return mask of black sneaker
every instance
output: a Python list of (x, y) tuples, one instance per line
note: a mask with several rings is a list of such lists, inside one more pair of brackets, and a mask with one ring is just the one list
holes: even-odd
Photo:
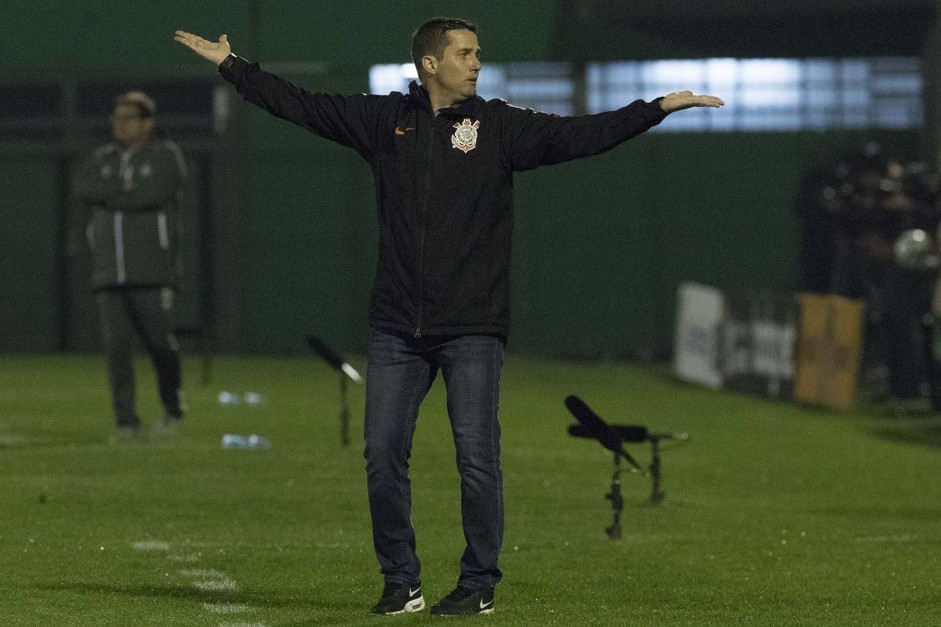
[(421, 611), (425, 607), (420, 584), (408, 585), (393, 583), (387, 583), (384, 587), (382, 595), (378, 602), (372, 609), (372, 613), (392, 615), (403, 613), (411, 613)]
[(176, 437), (182, 418), (180, 415), (175, 416), (167, 413), (162, 421), (155, 421), (151, 429), (151, 438), (156, 441), (167, 441), (172, 440)]
[(431, 608), (431, 614), (453, 616), (458, 615), (493, 614), (495, 597), (493, 588), (472, 588), (459, 585), (448, 595)]
[(118, 425), (109, 438), (109, 444), (115, 446), (120, 446), (138, 444), (142, 442), (142, 440), (139, 426), (135, 425)]

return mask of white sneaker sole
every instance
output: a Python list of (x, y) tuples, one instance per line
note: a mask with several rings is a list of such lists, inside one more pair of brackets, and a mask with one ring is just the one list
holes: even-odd
[(396, 615), (406, 613), (413, 613), (418, 612), (424, 609), (425, 603), (422, 596), (408, 602), (402, 610), (387, 613), (384, 615)]
[(494, 613), (494, 607), (489, 607), (478, 612), (471, 614), (432, 614), (437, 616), (452, 617), (456, 617), (471, 616), (485, 614), (489, 615)]

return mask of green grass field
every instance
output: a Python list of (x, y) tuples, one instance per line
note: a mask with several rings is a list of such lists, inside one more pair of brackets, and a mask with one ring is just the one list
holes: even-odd
[[(749, 397), (715, 393), (672, 381), (666, 369), (644, 369), (618, 364), (568, 364), (509, 357), (504, 370), (502, 401), (506, 534), (494, 615), (467, 620), (503, 625), (941, 625), (941, 418), (894, 419), (871, 414), (837, 415)], [(210, 386), (199, 385), (197, 360), (185, 362), (190, 413), (179, 437), (171, 444), (108, 446), (111, 418), (102, 360), (97, 357), (3, 357), (0, 361), (0, 625), (369, 625), (456, 622), (429, 616), (377, 617), (368, 614), (382, 587), (371, 546), (361, 447), (363, 390), (351, 388), (353, 445), (339, 446), (337, 376), (315, 359), (218, 358)], [(426, 601), (433, 602), (454, 587), (462, 544), (454, 453), (439, 379), (422, 409), (412, 460), (414, 511)], [(625, 475), (624, 538), (613, 542), (603, 533), (612, 516), (606, 500), (613, 460), (598, 444), (566, 435), (571, 419), (561, 401), (574, 392), (610, 422), (645, 424), (657, 431), (689, 431), (689, 443), (663, 446), (665, 502), (650, 507), (648, 480)], [(140, 410), (146, 421), (159, 416), (151, 369), (141, 360), (138, 370)], [(270, 451), (224, 450), (219, 441), (226, 432), (263, 434), (273, 442)], [(219, 390), (261, 392), (268, 400), (261, 406), (223, 406), (216, 401)], [(649, 462), (648, 446), (630, 446), (639, 461)]]

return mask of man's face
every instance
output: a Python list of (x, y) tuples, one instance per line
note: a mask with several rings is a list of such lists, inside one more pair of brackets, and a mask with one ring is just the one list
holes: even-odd
[(455, 102), (461, 101), (476, 95), (476, 84), (481, 67), (480, 56), (480, 49), (476, 34), (466, 29), (448, 31), (449, 41), (442, 54), (442, 58), (437, 60), (436, 70), (431, 79), (441, 91)]
[(154, 125), (154, 119), (150, 117), (141, 117), (138, 106), (131, 104), (120, 104), (115, 107), (111, 119), (113, 136), (117, 143), (125, 147), (136, 145), (144, 141), (149, 137)]

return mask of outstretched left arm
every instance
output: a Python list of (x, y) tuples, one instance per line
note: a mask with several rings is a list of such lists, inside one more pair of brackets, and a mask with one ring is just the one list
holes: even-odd
[(638, 100), (620, 109), (596, 114), (571, 117), (563, 117), (546, 114), (507, 105), (500, 111), (500, 118), (505, 127), (503, 137), (506, 160), (511, 170), (520, 171), (602, 153), (646, 131), (659, 123), (672, 112), (695, 107), (721, 107), (725, 103), (715, 96), (694, 95), (690, 90), (668, 94), (651, 102)]

